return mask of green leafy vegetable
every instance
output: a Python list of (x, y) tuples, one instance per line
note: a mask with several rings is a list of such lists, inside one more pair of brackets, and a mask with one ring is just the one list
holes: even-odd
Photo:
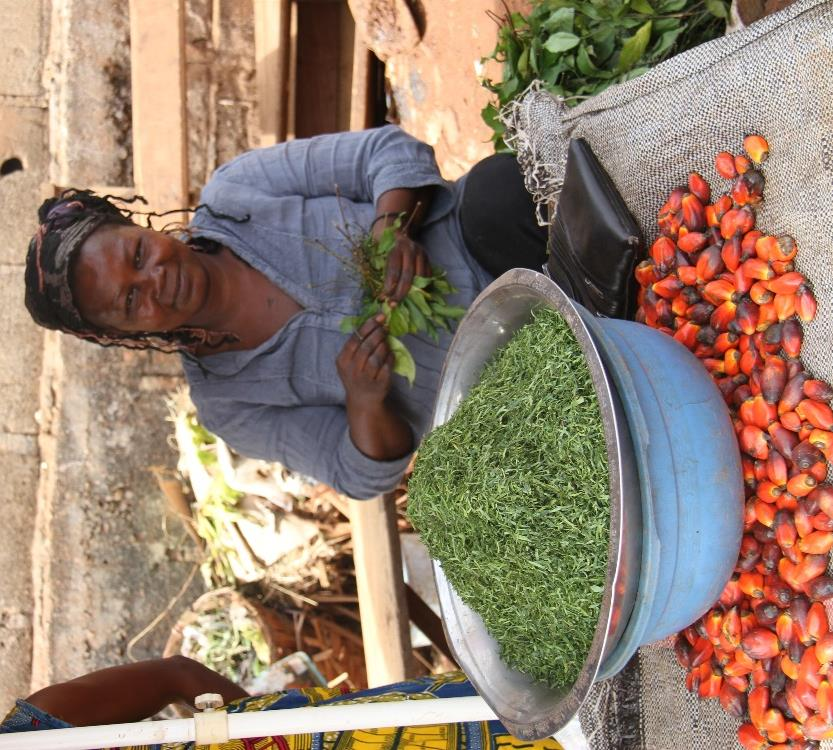
[(483, 375), (447, 423), (431, 433), (421, 445), (410, 482), (408, 516), (462, 599), (478, 613), (499, 645), (504, 662), (553, 687), (568, 687), (574, 682), (589, 650), (599, 615), (606, 576), (610, 507), (605, 439), (598, 403), (584, 356), (566, 322), (549, 307), (535, 312), (535, 321), (521, 329), (485, 369)]
[(729, 14), (729, 0), (543, 0), (536, 3), (527, 17), (516, 12), (497, 19), (500, 24), (497, 44), (489, 58), (503, 64), (502, 81), (483, 80), (483, 85), (497, 96), (497, 101), (486, 106), (481, 113), (484, 120), (493, 131), (493, 139), (497, 151), (508, 151), (503, 139), (504, 128), (497, 117), (498, 109), (525, 90), (533, 80), (540, 79), (551, 92), (565, 98), (566, 103), (572, 105), (613, 85), (636, 77), (666, 58), (721, 35)]
[(341, 331), (347, 333), (357, 330), (369, 319), (383, 312), (388, 333), (387, 342), (394, 356), (394, 372), (404, 377), (412, 384), (416, 375), (415, 361), (400, 337), (408, 334), (427, 333), (433, 340), (438, 341), (438, 329), (451, 330), (450, 322), (460, 318), (465, 312), (464, 308), (445, 304), (445, 297), (457, 290), (445, 279), (445, 272), (434, 268), (430, 277), (415, 276), (407, 295), (398, 305), (392, 306), (383, 295), (384, 277), (388, 257), (396, 242), (396, 232), (402, 224), (398, 218), (394, 223), (384, 229), (377, 242), (370, 233), (355, 234), (344, 228), (344, 234), (350, 243), (351, 261), (348, 266), (359, 275), (363, 290), (361, 314), (343, 318), (340, 325)]

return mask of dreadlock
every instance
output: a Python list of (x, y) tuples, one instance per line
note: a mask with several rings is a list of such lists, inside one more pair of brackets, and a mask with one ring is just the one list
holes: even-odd
[[(69, 280), (72, 264), (79, 248), (96, 229), (106, 225), (137, 225), (134, 217), (144, 215), (146, 227), (151, 228), (151, 218), (181, 212), (177, 210), (160, 213), (139, 210), (131, 207), (138, 203), (146, 205), (146, 200), (138, 195), (125, 199), (110, 195), (98, 196), (93, 191), (71, 188), (43, 202), (38, 211), (39, 227), (29, 244), (25, 270), (25, 304), (34, 321), (42, 327), (62, 331), (104, 346), (118, 345), (134, 349), (152, 349), (165, 352), (178, 351), (193, 354), (200, 345), (215, 346), (238, 339), (234, 334), (186, 327), (164, 332), (143, 332), (135, 333), (105, 330), (90, 324), (82, 318), (73, 297)], [(218, 252), (220, 244), (206, 238), (188, 237), (187, 244), (194, 250), (200, 252)], [(202, 203), (190, 212), (205, 207), (212, 215), (239, 223), (249, 221), (249, 216), (238, 218), (214, 211)]]

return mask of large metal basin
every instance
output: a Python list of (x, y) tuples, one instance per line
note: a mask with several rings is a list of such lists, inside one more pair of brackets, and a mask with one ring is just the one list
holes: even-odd
[[(560, 730), (576, 713), (594, 681), (619, 672), (640, 645), (666, 636), (698, 618), (716, 600), (736, 561), (742, 530), (742, 477), (735, 435), (722, 398), (701, 364), (690, 353), (667, 336), (634, 323), (596, 318), (571, 300), (545, 275), (521, 269), (506, 273), (482, 292), (462, 319), (447, 354), (434, 411), (433, 427), (446, 422), (478, 378), (488, 359), (531, 319), (533, 309), (546, 305), (559, 311), (569, 324), (585, 355), (601, 409), (608, 458), (611, 506), (607, 580), (592, 645), (576, 682), (571, 687), (555, 691), (508, 667), (499, 659), (499, 650), (477, 614), (461, 601), (435, 561), (434, 567), (445, 629), (453, 653), (473, 684), (513, 734), (523, 739), (541, 738)], [(682, 443), (669, 435), (670, 419), (682, 421)]]

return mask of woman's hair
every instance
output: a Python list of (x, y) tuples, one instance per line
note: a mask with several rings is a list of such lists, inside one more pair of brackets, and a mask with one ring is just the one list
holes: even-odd
[[(83, 319), (74, 300), (70, 282), (72, 265), (80, 247), (93, 232), (104, 225), (136, 225), (133, 216), (145, 215), (150, 229), (150, 217), (165, 215), (131, 209), (128, 205), (147, 202), (140, 196), (119, 200), (123, 205), (119, 206), (112, 200), (114, 196), (99, 196), (88, 190), (69, 189), (43, 202), (38, 211), (38, 229), (29, 244), (25, 270), (25, 304), (34, 321), (45, 328), (63, 331), (105, 346), (117, 345), (139, 349), (154, 349), (167, 352), (179, 351), (193, 354), (200, 345), (216, 346), (238, 338), (232, 334), (197, 328), (180, 328), (166, 332), (144, 332), (134, 333), (108, 330), (92, 325)], [(187, 242), (194, 251), (216, 252), (220, 245), (208, 239), (191, 237)], [(238, 222), (246, 221), (214, 212), (205, 206), (212, 214)]]

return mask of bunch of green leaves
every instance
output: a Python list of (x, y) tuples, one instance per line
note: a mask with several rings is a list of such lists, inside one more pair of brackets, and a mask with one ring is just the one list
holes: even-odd
[(565, 321), (556, 311), (543, 307), (493, 359), (450, 419), (423, 440), (409, 485), (408, 517), (462, 600), (479, 613), (489, 631), (499, 644), (504, 662), (553, 687), (568, 687), (574, 682), (587, 655), (599, 616), (606, 577), (610, 508), (605, 440), (598, 402), (583, 353)]
[(236, 683), (247, 681), (258, 675), (270, 665), (269, 646), (260, 627), (243, 605), (233, 603), (227, 608), (220, 608), (199, 613), (195, 621), (183, 628), (183, 641), (180, 651), (185, 655), (218, 672)]
[(497, 116), (501, 107), (523, 92), (532, 81), (540, 79), (549, 91), (564, 98), (570, 106), (615, 84), (637, 77), (664, 59), (724, 34), (730, 3), (726, 0), (544, 0), (536, 4), (528, 16), (515, 12), (498, 19), (500, 25), (497, 45), (489, 57), (503, 64), (502, 81), (485, 79), (482, 84), (497, 96), (497, 102), (488, 104), (482, 111), (483, 120), (494, 130), (492, 139), (498, 152), (508, 150), (502, 138), (504, 129)]
[(452, 323), (464, 315), (464, 308), (447, 304), (446, 297), (457, 290), (448, 282), (444, 270), (433, 269), (430, 277), (415, 276), (406, 296), (397, 304), (393, 304), (382, 294), (388, 258), (396, 243), (396, 233), (401, 225), (401, 217), (384, 229), (377, 241), (369, 232), (356, 236), (346, 233), (350, 242), (352, 259), (351, 265), (360, 277), (363, 293), (359, 315), (345, 317), (341, 323), (341, 330), (346, 333), (356, 331), (368, 320), (382, 312), (388, 332), (387, 342), (394, 356), (394, 372), (403, 376), (412, 384), (416, 373), (414, 359), (401, 339), (405, 334), (427, 333), (434, 341), (438, 340), (440, 328), (450, 332)]

